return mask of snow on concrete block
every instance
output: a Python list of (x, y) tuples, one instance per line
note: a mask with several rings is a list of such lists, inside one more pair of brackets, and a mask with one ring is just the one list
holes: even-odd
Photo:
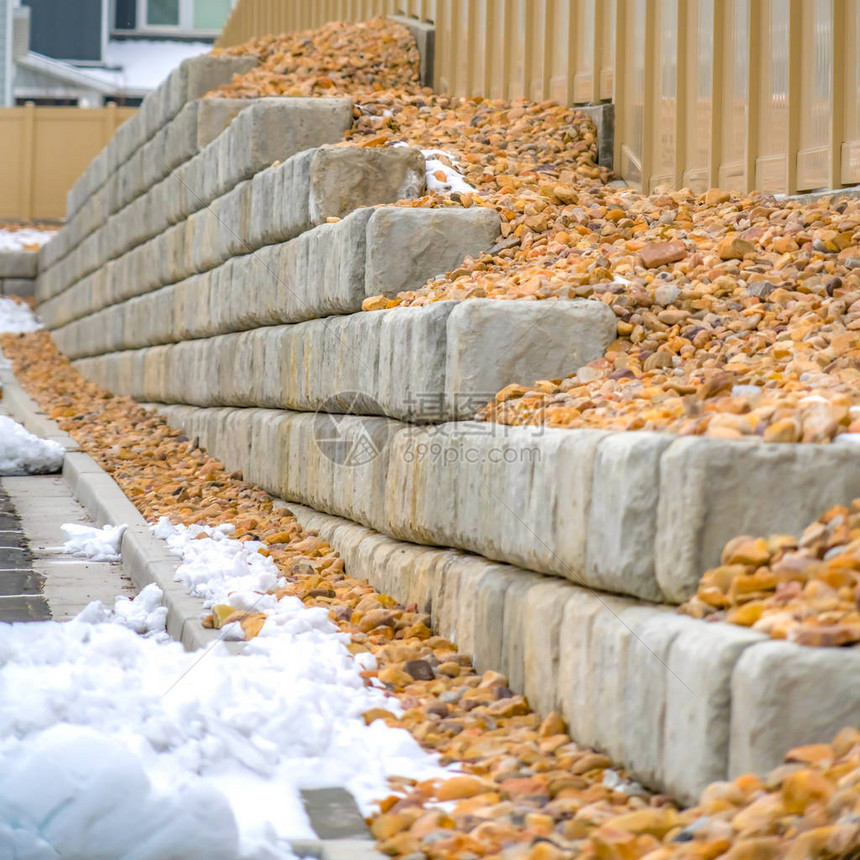
[(860, 472), (856, 467), (859, 448), (850, 442), (827, 445), (775, 445), (694, 437), (675, 440), (662, 455), (660, 469), (660, 499), (658, 507), (656, 549), (656, 575), (667, 601), (680, 603), (694, 593), (703, 572), (719, 564), (722, 547), (738, 534), (763, 535), (778, 533), (798, 533), (830, 505), (846, 504), (860, 495)]
[(751, 771), (763, 775), (783, 763), (785, 754), (794, 747), (813, 743), (828, 743), (843, 727), (860, 725), (860, 652), (854, 649), (804, 647), (785, 642), (767, 641), (747, 649), (736, 665), (732, 679), (732, 700), (729, 778)]
[(22, 250), (15, 250), (11, 251), (0, 251), (0, 278), (21, 278), (32, 279), (37, 277), (38, 271), (38, 254), (32, 251)]
[(508, 302), (478, 299), (461, 302), (449, 317), (447, 336), (446, 392), (447, 412), (450, 419), (468, 419), (506, 385), (513, 383), (529, 384), (535, 380), (566, 377), (586, 363), (602, 356), (616, 335), (616, 317), (609, 308), (601, 303), (581, 300), (544, 302)]
[(500, 233), (500, 220), (496, 211), (486, 208), (412, 209), (392, 207), (377, 209), (367, 226), (367, 248), (366, 296), (393, 296), (402, 291), (419, 288), (430, 278), (456, 269), (467, 256), (475, 258), (492, 246)]
[(654, 543), (657, 526), (660, 456), (673, 439), (666, 434), (631, 432), (610, 434), (600, 442), (596, 454), (588, 531), (587, 583), (604, 591), (627, 594), (654, 601), (662, 600), (662, 592), (657, 582), (654, 561)]
[(310, 212), (313, 223), (321, 223), (331, 217), (341, 218), (361, 206), (373, 206), (421, 196), (425, 189), (425, 158), (419, 149), (404, 147), (373, 148), (322, 146), (314, 155), (311, 170)]
[(748, 629), (721, 623), (707, 624), (688, 618), (687, 630), (681, 629), (670, 646), (667, 667), (672, 676), (668, 685), (663, 764), (664, 787), (683, 803), (693, 803), (703, 788), (713, 781), (726, 779), (728, 775), (732, 701), (732, 676), (736, 665), (745, 649), (763, 642), (766, 637)]

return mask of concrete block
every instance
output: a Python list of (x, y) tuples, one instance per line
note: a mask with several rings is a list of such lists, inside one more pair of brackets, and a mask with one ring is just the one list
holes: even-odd
[(373, 206), (421, 196), (425, 189), (425, 158), (419, 149), (405, 147), (372, 148), (321, 146), (314, 156), (311, 168), (310, 212), (313, 223), (321, 223), (330, 217), (343, 217), (361, 206)]
[(670, 435), (645, 432), (612, 433), (601, 440), (596, 453), (588, 530), (587, 582), (591, 586), (605, 591), (634, 595), (647, 600), (660, 601), (663, 595), (656, 578), (654, 559), (654, 546), (657, 529), (657, 511), (660, 482), (660, 457), (673, 439)]
[(698, 620), (688, 619), (687, 629), (680, 629), (669, 649), (669, 657), (666, 664), (670, 677), (668, 682), (663, 767), (663, 776), (666, 789), (682, 803), (693, 803), (703, 788), (711, 782), (728, 778), (732, 696), (732, 676), (736, 665), (745, 649), (766, 641), (763, 635), (747, 629), (726, 624), (704, 624)]
[(20, 278), (4, 278), (2, 281), (2, 289), (3, 295), (9, 296), (11, 295), (23, 297), (34, 297), (36, 279)]
[(342, 98), (320, 99), (278, 98), (266, 98), (253, 101), (252, 105), (237, 115), (226, 131), (199, 155), (197, 159), (206, 159), (213, 147), (218, 156), (217, 181), (209, 188), (204, 180), (203, 188), (210, 199), (224, 192), (238, 181), (248, 178), (277, 161), (283, 161), (307, 149), (339, 141), (352, 122), (353, 101)]
[(255, 56), (214, 56), (207, 54), (185, 60), (182, 65), (186, 75), (186, 87), (184, 102), (202, 98), (210, 91), (223, 84), (229, 83), (235, 75), (240, 75), (249, 71), (257, 65), (259, 59)]
[(595, 453), (605, 433), (594, 430), (550, 430), (465, 422), (426, 428), (406, 428), (392, 440), (387, 491), (388, 532), (401, 540), (453, 546), (533, 570), (562, 576), (579, 585), (586, 581), (586, 540)]
[(761, 535), (776, 533), (798, 533), (831, 505), (846, 504), (860, 495), (860, 472), (855, 468), (858, 450), (851, 442), (826, 445), (767, 445), (754, 442), (737, 442), (690, 436), (674, 441), (662, 455), (660, 466), (660, 497), (657, 520), (658, 530), (655, 545), (657, 579), (667, 600), (680, 603), (694, 593), (703, 572), (719, 563), (721, 550), (727, 541), (740, 534)]
[(729, 778), (748, 772), (764, 774), (783, 763), (785, 754), (794, 747), (814, 743), (829, 743), (842, 728), (860, 726), (860, 653), (857, 649), (804, 647), (785, 642), (767, 641), (745, 650), (738, 661), (733, 673)]
[(504, 599), (504, 611), (502, 617), (503, 635), (501, 659), (497, 669), (507, 676), (509, 688), (518, 693), (524, 693), (526, 685), (526, 671), (525, 638), (526, 622), (525, 601), (527, 593), (533, 588), (546, 582), (546, 578), (533, 573), (522, 571), (508, 583)]
[(412, 209), (392, 207), (377, 209), (367, 226), (367, 248), (366, 296), (393, 296), (402, 291), (419, 288), (431, 277), (453, 270), (468, 256), (475, 258), (492, 246), (500, 232), (500, 218), (494, 210), (478, 207), (467, 209)]
[(281, 164), (259, 172), (252, 178), (251, 207), (249, 230), (249, 243), (256, 247), (286, 241), (310, 229), (311, 225), (309, 206), (310, 182), (310, 166), (315, 150), (307, 150), (289, 158)]
[(469, 419), (503, 387), (514, 382), (529, 384), (535, 380), (566, 377), (586, 363), (602, 356), (616, 336), (616, 316), (602, 303), (587, 301), (555, 301), (545, 306), (543, 302), (505, 302), (478, 299), (459, 303), (448, 319), (447, 333), (446, 390), (447, 413), (450, 418)]
[(196, 145), (199, 150), (207, 146), (220, 135), (241, 111), (253, 104), (253, 100), (245, 99), (219, 98), (202, 98), (192, 104), (196, 106)]
[(6, 251), (0, 252), (0, 278), (32, 279), (37, 277), (38, 271), (38, 254), (31, 251), (21, 250), (23, 251)]

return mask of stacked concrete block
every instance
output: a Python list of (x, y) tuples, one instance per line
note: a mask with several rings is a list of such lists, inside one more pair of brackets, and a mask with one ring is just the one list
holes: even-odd
[(15, 295), (27, 297), (33, 296), (38, 268), (38, 253), (30, 251), (23, 250), (19, 251), (6, 251), (0, 252), (0, 295)]
[[(166, 347), (146, 348), (149, 371), (145, 377), (124, 377), (117, 392), (152, 401), (203, 406), (234, 405), (313, 411), (322, 408), (356, 414), (381, 415), (402, 420), (438, 422), (457, 417), (465, 409), (457, 394), (464, 389), (469, 401), (526, 376), (553, 376), (562, 364), (572, 369), (601, 355), (614, 336), (615, 318), (609, 309), (595, 302), (559, 302), (555, 316), (557, 337), (553, 338), (515, 303), (441, 302), (425, 307), (341, 316), (178, 343)], [(483, 305), (493, 305), (492, 314), (504, 336), (480, 346), (473, 337), (470, 320), (485, 320)], [(86, 327), (85, 334), (73, 329), (57, 333), (62, 348), (87, 350), (85, 341), (96, 332)], [(110, 353), (86, 360), (88, 369), (123, 361), (122, 353)], [(512, 354), (511, 344), (529, 343), (538, 337), (541, 351)], [(451, 368), (471, 367), (467, 385)], [(231, 367), (231, 373), (219, 374), (206, 370), (215, 366)], [(140, 317), (129, 319), (120, 336), (132, 329)]]

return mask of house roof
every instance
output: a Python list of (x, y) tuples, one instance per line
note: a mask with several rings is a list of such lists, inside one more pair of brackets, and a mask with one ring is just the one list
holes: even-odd
[(56, 60), (32, 51), (16, 61), (20, 66), (49, 76), (64, 83), (88, 88), (107, 95), (144, 96), (156, 88), (176, 66), (186, 59), (211, 50), (211, 44), (202, 42), (180, 42), (164, 40), (119, 40), (109, 42), (105, 54), (105, 68), (80, 67), (64, 61)]

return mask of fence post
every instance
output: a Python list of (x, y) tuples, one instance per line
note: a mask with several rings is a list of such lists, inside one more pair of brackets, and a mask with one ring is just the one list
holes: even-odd
[(846, 12), (846, 0), (832, 0), (832, 27), (831, 40), (832, 52), (831, 83), (831, 97), (830, 148), (828, 182), (830, 188), (842, 187), (842, 148), (845, 135), (846, 54), (845, 45), (846, 30), (850, 24)]
[(748, 29), (749, 35), (746, 135), (745, 148), (745, 188), (747, 192), (754, 190), (757, 184), (757, 160), (759, 152), (760, 140), (759, 128), (760, 120), (761, 92), (762, 16), (762, 0), (750, 0)]
[(804, 53), (802, 0), (789, 0), (789, 65), (787, 102), (788, 118), (788, 125), (786, 145), (786, 194), (793, 194), (797, 192), (798, 178), (797, 166), (800, 138), (800, 130), (802, 103), (802, 74), (803, 68), (802, 57)]
[(657, 34), (656, 29), (656, 0), (645, 0), (645, 17), (643, 63), (644, 71), (641, 158), (641, 189), (643, 194), (650, 194), (650, 183), (653, 167), (654, 134), (656, 105), (655, 78)]
[(677, 0), (677, 17), (676, 48), (675, 133), (674, 184), (677, 187), (682, 185), (688, 162), (687, 132), (690, 88), (688, 84), (689, 58), (691, 51), (695, 57), (696, 45), (688, 46), (689, 28), (689, 0)]
[(622, 146), (626, 133), (625, 76), (624, 63), (626, 59), (626, 29), (625, 25), (627, 9), (627, 0), (616, 0), (615, 53), (613, 75), (613, 99), (615, 106), (614, 163), (616, 172), (620, 173), (621, 169)]
[(21, 182), (21, 198), (22, 208), (21, 217), (27, 221), (34, 217), (33, 207), (34, 201), (35, 128), (36, 112), (35, 104), (31, 101), (26, 103), (23, 109), (23, 134)]
[(713, 56), (711, 102), (711, 131), (709, 171), (709, 185), (717, 188), (720, 184), (720, 169), (722, 162), (722, 130), (723, 120), (725, 72), (724, 58), (725, 46), (725, 12), (723, 3), (715, 0), (713, 10), (712, 33)]

